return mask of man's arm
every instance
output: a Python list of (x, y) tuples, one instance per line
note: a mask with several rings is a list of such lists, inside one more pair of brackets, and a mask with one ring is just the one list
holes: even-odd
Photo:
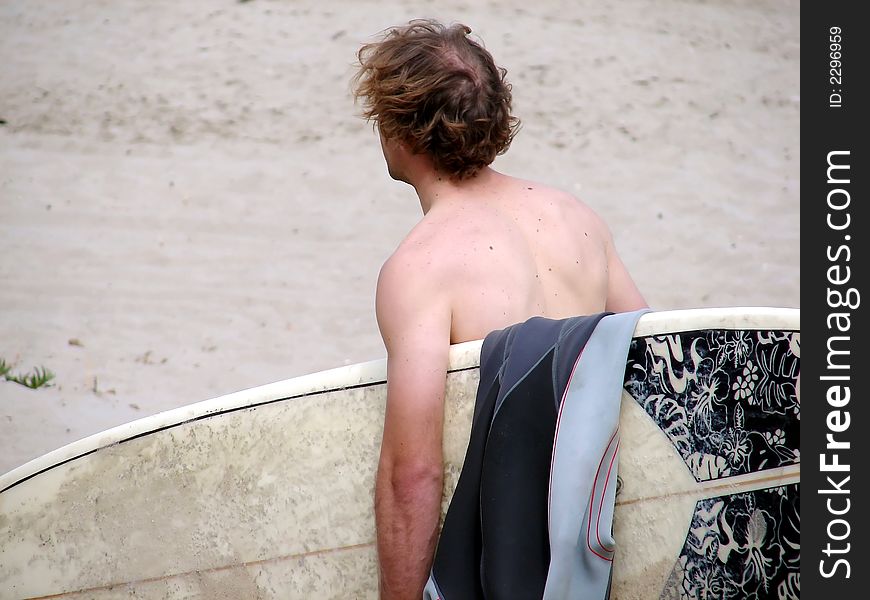
[(606, 236), (606, 247), (608, 271), (608, 286), (605, 310), (615, 313), (635, 311), (644, 308), (648, 308), (647, 304), (617, 252), (611, 235), (608, 229)]
[(419, 272), (414, 265), (394, 256), (384, 266), (379, 277), (376, 304), (378, 322), (388, 355), (387, 399), (384, 428), (375, 492), (375, 507), (381, 598), (387, 600), (421, 597), (431, 566), (437, 539), (443, 476), (442, 441), (444, 395), (450, 341), (451, 311), (445, 295), (435, 278)]

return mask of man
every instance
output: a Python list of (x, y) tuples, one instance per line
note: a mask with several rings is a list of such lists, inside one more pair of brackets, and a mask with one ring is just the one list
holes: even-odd
[(382, 267), (377, 285), (376, 314), (388, 355), (387, 407), (375, 495), (381, 598), (420, 598), (430, 570), (437, 538), (442, 482), (442, 432), (445, 382), (450, 344), (483, 338), (490, 332), (538, 315), (557, 319), (605, 311), (622, 312), (647, 306), (616, 252), (608, 227), (592, 210), (567, 193), (499, 173), (488, 167), (497, 155), (507, 150), (519, 123), (511, 114), (511, 87), (487, 50), (467, 36), (472, 31), (464, 25), (446, 26), (423, 19), (388, 31), (382, 40), (361, 47), (355, 95), (364, 101), (364, 116), (376, 122), (390, 177), (414, 186), (424, 215)]

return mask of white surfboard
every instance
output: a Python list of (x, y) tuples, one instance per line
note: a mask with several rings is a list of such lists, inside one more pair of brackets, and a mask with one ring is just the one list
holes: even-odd
[[(202, 598), (375, 598), (377, 589), (372, 496), (385, 400), (385, 361), (378, 360), (270, 384), (144, 418), (73, 443), (0, 476), (0, 598)], [(799, 355), (799, 309), (728, 308), (648, 313), (639, 320), (628, 361), (621, 413), (620, 489), (613, 523), (617, 543), (612, 597), (621, 600), (689, 597), (703, 589), (709, 597), (799, 597)], [(445, 413), (445, 493), (445, 510), (462, 466), (477, 384), (480, 341), (452, 347)]]

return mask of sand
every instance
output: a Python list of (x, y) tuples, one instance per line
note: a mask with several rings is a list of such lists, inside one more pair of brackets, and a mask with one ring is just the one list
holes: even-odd
[(508, 71), (523, 129), (496, 169), (568, 189), (609, 221), (622, 256), (650, 303), (658, 309), (716, 306), (799, 306), (799, 5), (792, 1), (581, 1), (495, 2), (302, 2), (33, 0), (0, 4), (0, 355), (17, 373), (41, 364), (56, 373), (53, 386), (36, 390), (0, 380), (0, 472), (104, 428), (167, 409), (264, 383), (384, 355), (374, 318), (373, 295), (379, 266), (421, 214), (412, 189), (388, 179), (373, 129), (357, 116), (348, 85), (357, 47), (387, 26), (425, 15), (468, 23)]

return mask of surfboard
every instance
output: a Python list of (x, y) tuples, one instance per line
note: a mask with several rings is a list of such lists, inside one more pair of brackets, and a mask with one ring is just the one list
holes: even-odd
[[(147, 417), (75, 442), (0, 476), (0, 598), (202, 598), (323, 598), (376, 598), (378, 589), (372, 497), (385, 400), (386, 363), (378, 360), (265, 385)], [(800, 339), (798, 309), (728, 308), (654, 312), (640, 318), (627, 359), (620, 422), (619, 488), (613, 528), (617, 543), (611, 597), (621, 600), (695, 598), (799, 598), (799, 373)], [(464, 460), (479, 372), (480, 341), (451, 347), (445, 411), (445, 487), (442, 507), (446, 510)]]

